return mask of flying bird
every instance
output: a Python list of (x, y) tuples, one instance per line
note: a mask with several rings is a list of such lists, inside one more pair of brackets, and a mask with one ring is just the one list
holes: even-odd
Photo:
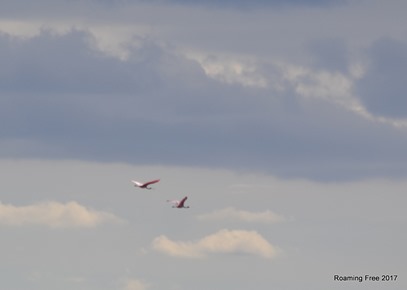
[(157, 180), (154, 180), (143, 183), (133, 180), (131, 180), (135, 187), (137, 187), (145, 189), (152, 189), (152, 188), (148, 186), (155, 183), (156, 183), (160, 181), (160, 179), (155, 179)]
[(173, 203), (173, 208), (189, 208), (189, 206), (185, 206), (184, 204), (188, 197), (186, 195), (182, 200), (178, 201), (179, 200), (167, 200), (167, 202), (169, 202)]

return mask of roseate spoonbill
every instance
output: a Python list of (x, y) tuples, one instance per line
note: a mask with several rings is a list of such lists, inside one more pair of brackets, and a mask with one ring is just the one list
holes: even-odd
[(156, 183), (160, 181), (160, 179), (155, 179), (157, 180), (154, 180), (143, 183), (133, 180), (131, 180), (135, 187), (137, 187), (145, 189), (152, 189), (151, 187), (147, 187), (150, 185)]
[(173, 208), (189, 208), (189, 206), (185, 206), (184, 204), (188, 197), (186, 195), (182, 200), (178, 201), (179, 200), (167, 200), (167, 202), (169, 202), (173, 203)]

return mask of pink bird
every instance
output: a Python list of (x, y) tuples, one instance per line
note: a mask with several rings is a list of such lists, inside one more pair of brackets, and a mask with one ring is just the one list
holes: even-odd
[(135, 187), (137, 187), (145, 189), (152, 189), (151, 187), (147, 187), (150, 185), (156, 183), (160, 181), (160, 179), (155, 179), (157, 180), (154, 180), (143, 183), (133, 180), (131, 180)]
[(186, 195), (181, 201), (175, 200), (167, 200), (167, 202), (169, 202), (173, 203), (173, 208), (189, 208), (189, 206), (185, 206), (184, 204), (188, 197)]

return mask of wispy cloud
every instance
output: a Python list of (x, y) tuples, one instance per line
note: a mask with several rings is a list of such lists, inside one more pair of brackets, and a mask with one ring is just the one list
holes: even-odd
[(154, 239), (152, 245), (155, 250), (159, 251), (171, 256), (189, 258), (202, 258), (212, 253), (229, 254), (248, 254), (258, 256), (265, 258), (272, 258), (277, 254), (277, 249), (258, 233), (254, 231), (236, 230), (230, 230), (224, 229), (207, 236), (197, 241), (174, 241), (163, 235)]
[(232, 221), (238, 221), (260, 223), (275, 223), (285, 221), (284, 217), (273, 212), (268, 210), (261, 212), (252, 212), (243, 210), (239, 210), (232, 207), (227, 208), (196, 216), (198, 219), (204, 221), (217, 221), (221, 220)]
[(46, 202), (24, 206), (17, 206), (9, 204), (4, 204), (0, 202), (0, 225), (11, 226), (37, 225), (57, 228), (94, 227), (104, 223), (112, 222), (115, 223), (122, 222), (122, 220), (111, 213), (90, 209), (74, 201), (66, 203), (52, 202)]

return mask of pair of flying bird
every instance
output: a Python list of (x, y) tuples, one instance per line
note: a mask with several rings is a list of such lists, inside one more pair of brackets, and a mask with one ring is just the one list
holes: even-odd
[[(160, 181), (160, 179), (155, 179), (157, 180), (154, 180), (143, 183), (133, 180), (132, 181), (132, 182), (136, 188), (137, 187), (144, 189), (152, 189), (149, 185), (156, 183)], [(185, 206), (185, 201), (187, 200), (187, 196), (186, 195), (183, 199), (179, 200), (167, 200), (167, 202), (169, 202), (173, 204), (172, 208), (189, 208), (189, 206)]]

